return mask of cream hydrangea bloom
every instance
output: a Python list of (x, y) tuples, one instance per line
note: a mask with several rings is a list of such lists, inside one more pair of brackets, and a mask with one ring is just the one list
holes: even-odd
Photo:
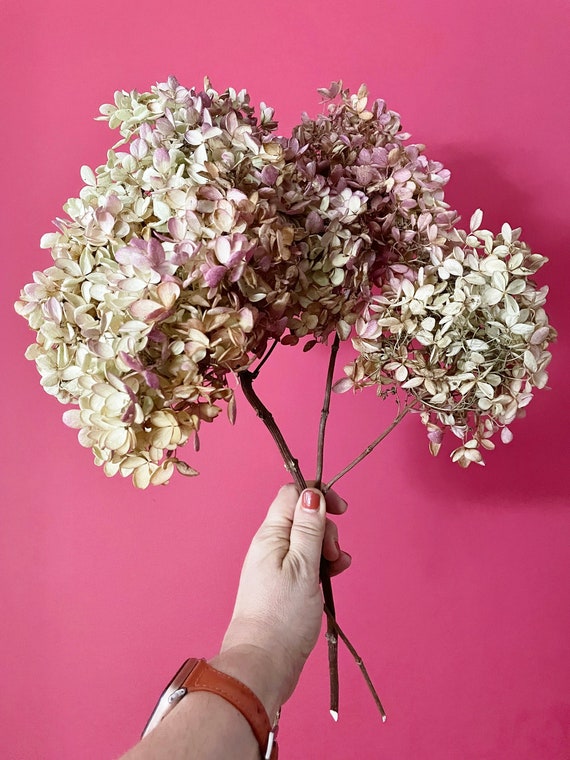
[(544, 310), (547, 287), (538, 288), (531, 276), (546, 262), (545, 257), (535, 254), (519, 239), (521, 230), (504, 224), (499, 236), (478, 227), (482, 220), (482, 212), (478, 211), (472, 216), (470, 233), (455, 229), (449, 234), (446, 246), (433, 248), (427, 260), (394, 265), (379, 295), (372, 298), (364, 314), (357, 322), (354, 344), (359, 353), (356, 360), (345, 368), (346, 378), (337, 384), (338, 391), (377, 385), (382, 396), (401, 387), (427, 427), (430, 451), (437, 455), (441, 445), (444, 429), (450, 429), (462, 442), (451, 454), (451, 459), (466, 468), (472, 462), (483, 464), (482, 450), (495, 448), (491, 437), (500, 430), (502, 442), (513, 440), (509, 425), (521, 415), (532, 398), (532, 389), (545, 387), (551, 355), (547, 348), (556, 335)]

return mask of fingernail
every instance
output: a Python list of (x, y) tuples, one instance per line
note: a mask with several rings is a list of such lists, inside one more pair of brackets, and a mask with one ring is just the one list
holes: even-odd
[(320, 506), (320, 496), (317, 492), (309, 490), (304, 490), (302, 497), (302, 507), (307, 510), (312, 511), (318, 511)]
[(338, 541), (335, 541), (335, 545), (337, 550), (337, 558), (340, 558), (341, 554), (341, 550), (340, 545)]

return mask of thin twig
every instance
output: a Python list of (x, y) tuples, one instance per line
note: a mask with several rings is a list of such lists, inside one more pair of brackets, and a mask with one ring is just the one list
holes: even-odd
[(329, 415), (332, 384), (335, 364), (340, 342), (338, 333), (336, 333), (331, 348), (325, 390), (323, 405), (321, 412), (317, 448), (317, 459), (315, 483), (315, 487), (321, 489), (322, 480), (324, 455), (324, 444), (327, 420)]
[(339, 682), (338, 659), (338, 640), (337, 631), (333, 623), (336, 613), (335, 608), (328, 562), (321, 556), (320, 574), (324, 603), (324, 608), (328, 611), (327, 616), (327, 629), (326, 636), (328, 653), (329, 671), (329, 709), (331, 716), (335, 722), (338, 721), (339, 709)]
[(376, 446), (389, 434), (412, 408), (412, 405), (406, 405), (399, 413), (390, 425), (370, 444), (353, 460), (327, 483), (323, 488), (323, 493), (325, 493), (341, 478), (351, 470), (373, 451)]
[(325, 614), (338, 635), (347, 647), (354, 659), (361, 672), (378, 708), (383, 722), (386, 722), (387, 718), (385, 711), (378, 695), (362, 659), (357, 652), (346, 635), (340, 627), (335, 617), (325, 605)]
[(276, 338), (273, 343), (262, 358), (257, 366), (251, 373), (253, 379), (257, 378), (261, 369), (265, 363), (269, 358), (279, 342)]

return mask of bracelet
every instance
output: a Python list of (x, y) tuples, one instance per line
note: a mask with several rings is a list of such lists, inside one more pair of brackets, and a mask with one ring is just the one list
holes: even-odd
[(143, 737), (151, 731), (178, 703), (187, 693), (204, 691), (216, 694), (234, 706), (248, 722), (259, 745), (263, 760), (278, 760), (278, 748), (276, 740), (280, 710), (277, 714), (274, 724), (271, 724), (265, 708), (253, 691), (240, 681), (208, 664), (205, 659), (191, 659), (186, 660), (163, 693), (143, 733)]
[(264, 707), (253, 691), (240, 681), (214, 668), (203, 659), (201, 659), (183, 685), (188, 692), (205, 691), (219, 695), (235, 707), (244, 717), (248, 722), (258, 742), (264, 760), (277, 760), (278, 750), (275, 740), (277, 729), (277, 723), (272, 727)]

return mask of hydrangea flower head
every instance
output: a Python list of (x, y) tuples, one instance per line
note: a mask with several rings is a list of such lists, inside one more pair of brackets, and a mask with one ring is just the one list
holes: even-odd
[(54, 263), (24, 287), (15, 308), (38, 334), (26, 357), (35, 360), (45, 390), (73, 408), (63, 416), (108, 475), (131, 475), (137, 487), (168, 482), (175, 469), (184, 474), (197, 474), (177, 453), (192, 438), (197, 447), (199, 426), (216, 418), (224, 401), (233, 420), (236, 400), (230, 378), (249, 368), (274, 343), (294, 345), (304, 338), (306, 349), (336, 333), (343, 341), (353, 336), (357, 354), (338, 390), (378, 384), (382, 391), (398, 383), (417, 403), (435, 454), (444, 426), (461, 435), (463, 444), (452, 456), (461, 464), (480, 460), (479, 447), (490, 448), (492, 432), (506, 427), (530, 399), (530, 389), (546, 383), (547, 345), (554, 337), (543, 308), (545, 290), (537, 290), (530, 277), (541, 263), (506, 225), (498, 238), (473, 226), (469, 235), (456, 228), (458, 216), (443, 200), (450, 173), (401, 131), (400, 118), (379, 99), (370, 104), (365, 86), (353, 95), (338, 82), (321, 91), (327, 108), (313, 120), (306, 115), (288, 138), (277, 136), (273, 110), (262, 103), (257, 117), (245, 90), (217, 93), (206, 79), (202, 90), (184, 88), (172, 77), (145, 93), (119, 91), (99, 116), (122, 135), (99, 168), (81, 168), (84, 188), (63, 206), (68, 218), (56, 220), (57, 231), (43, 236), (41, 246), (50, 250)]

